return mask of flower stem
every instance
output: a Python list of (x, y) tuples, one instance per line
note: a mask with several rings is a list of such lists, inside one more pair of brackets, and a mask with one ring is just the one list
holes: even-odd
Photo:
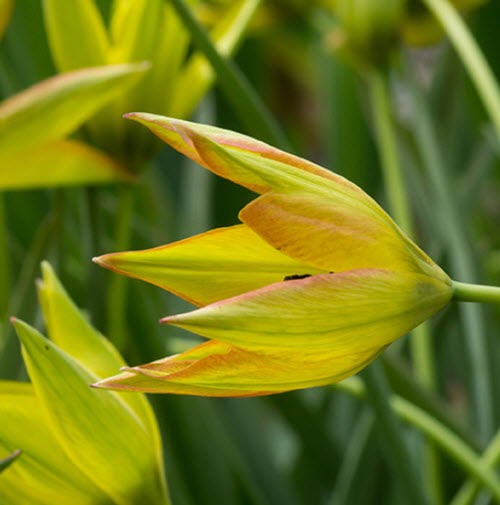
[[(469, 505), (474, 502), (475, 497), (480, 489), (479, 483), (471, 479), (462, 486), (450, 503), (450, 505)], [(500, 431), (499, 429), (481, 458), (481, 463), (488, 467), (489, 469), (493, 470), (500, 460)]]
[(452, 282), (453, 294), (453, 298), (458, 301), (469, 302), (492, 303), (500, 303), (500, 287), (489, 286), (465, 283), (454, 281)]
[(217, 50), (204, 29), (198, 22), (184, 0), (169, 0), (190, 33), (194, 43), (209, 61), (218, 77), (218, 83), (240, 118), (242, 122), (247, 127), (251, 134), (284, 150), (290, 151), (290, 146), (279, 125), (246, 78), (230, 59), (222, 56)]
[(424, 2), (441, 24), (461, 58), (478, 93), (492, 121), (499, 139), (500, 137), (500, 91), (495, 79), (494, 75), (475, 40), (471, 34), (463, 20), (455, 8), (446, 0), (424, 0)]
[[(500, 480), (489, 464), (493, 458), (493, 442), (491, 452), (489, 448), (483, 457), (479, 457), (476, 452), (459, 437), (434, 417), (412, 403), (397, 395), (392, 395), (389, 400), (390, 405), (400, 418), (423, 433), (440, 447), (478, 483), (482, 484), (494, 496), (496, 501), (500, 503)], [(360, 398), (366, 398), (371, 393), (358, 378), (354, 377), (332, 386)], [(495, 437), (495, 446), (500, 443)], [(495, 452), (500, 449), (495, 447)]]

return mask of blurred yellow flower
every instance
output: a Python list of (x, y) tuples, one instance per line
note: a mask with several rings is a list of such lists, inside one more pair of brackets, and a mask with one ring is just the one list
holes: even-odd
[(39, 282), (39, 294), (50, 340), (22, 321), (12, 320), (22, 344), (22, 352), (31, 383), (0, 380), (0, 471), (3, 462), (0, 490), (0, 503), (12, 505), (36, 504), (41, 505), (67, 504), (78, 505), (110, 504), (133, 505), (140, 503), (165, 505), (169, 503), (164, 475), (162, 451), (159, 431), (152, 409), (143, 395), (97, 394), (87, 386), (125, 363), (116, 349), (87, 322), (68, 296), (49, 265), (45, 262), (42, 266), (43, 280)]

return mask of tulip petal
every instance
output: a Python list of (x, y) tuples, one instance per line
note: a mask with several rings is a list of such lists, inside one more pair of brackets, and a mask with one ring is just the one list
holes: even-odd
[(146, 250), (109, 254), (93, 259), (100, 265), (120, 273), (152, 283), (200, 306), (260, 288), (269, 284), (281, 281), (287, 276), (297, 274), (316, 274), (324, 271), (294, 260), (271, 247), (244, 224), (227, 228), (216, 229), (200, 235), (164, 246)]
[(144, 125), (165, 142), (175, 149), (216, 174), (259, 193), (263, 193), (272, 189), (296, 189), (308, 186), (319, 191), (327, 192), (332, 189), (337, 190), (349, 197), (368, 201), (377, 206), (367, 195), (356, 186), (345, 179), (311, 162), (279, 150), (271, 146), (247, 136), (219, 128), (147, 113), (131, 113), (124, 116)]
[(0, 167), (0, 190), (43, 188), (51, 188), (59, 186), (88, 185), (101, 184), (132, 179), (132, 175), (121, 165), (104, 153), (83, 143), (73, 140), (57, 140), (19, 151), (2, 160)]
[(99, 382), (94, 386), (122, 390), (129, 390), (156, 393), (171, 393), (223, 397), (240, 397), (264, 395), (297, 389), (324, 385), (337, 382), (355, 373), (365, 366), (377, 356), (381, 349), (371, 349), (365, 352), (334, 356), (326, 354), (319, 357), (300, 352), (261, 354), (212, 340), (196, 347), (180, 355), (173, 356), (141, 366), (126, 369), (126, 372)]
[[(42, 266), (43, 279), (37, 283), (39, 297), (50, 338), (61, 350), (67, 353), (99, 378), (115, 373), (116, 369), (125, 366), (124, 360), (113, 345), (95, 329), (91, 325), (76, 306), (66, 292), (49, 263), (43, 261)], [(161, 441), (158, 427), (153, 411), (146, 398), (142, 395), (127, 395), (119, 398), (134, 411), (142, 423), (147, 434), (151, 437), (157, 453), (158, 466), (162, 469)]]
[(16, 331), (21, 341), (24, 360), (37, 398), (60, 445), (76, 467), (116, 503), (127, 505), (135, 503), (139, 492), (144, 503), (164, 503), (165, 492), (163, 486), (163, 479), (156, 464), (155, 449), (142, 424), (117, 394), (106, 392), (98, 395), (87, 386), (98, 379), (97, 377), (29, 326), (18, 320), (13, 320)]
[(108, 64), (109, 43), (107, 38), (106, 29), (95, 1), (83, 0), (44, 0), (42, 4), (43, 8), (45, 25), (52, 56), (59, 71), (65, 72), (81, 68)]
[(270, 245), (297, 260), (325, 269), (337, 272), (365, 268), (384, 268), (400, 271), (413, 271), (420, 272), (433, 269), (433, 276), (442, 271), (421, 251), (412, 242), (408, 241), (395, 225), (389, 226), (386, 220), (377, 215), (371, 215), (364, 207), (354, 208), (350, 203), (336, 199), (334, 194), (328, 198), (320, 194), (301, 193), (297, 194), (283, 194), (268, 192), (248, 204), (240, 213), (240, 219), (262, 237)]
[(47, 420), (39, 402), (36, 398), (31, 384), (6, 381), (0, 381), (0, 459), (11, 453), (14, 449), (21, 448), (23, 452), (20, 458), (0, 478), (0, 504), (23, 505), (30, 503), (42, 505), (52, 505), (59, 502), (62, 495), (68, 503), (79, 505), (91, 505), (102, 501), (103, 493), (92, 481), (79, 472), (63, 451), (47, 425)]
[(122, 91), (124, 87), (132, 83), (146, 67), (142, 64), (125, 64), (85, 69), (59, 75), (43, 81), (8, 99), (0, 104), (0, 155), (2, 159), (15, 152), (46, 142), (59, 139), (72, 132), (116, 94)]
[(415, 327), (446, 305), (451, 298), (452, 291), (450, 285), (426, 275), (371, 269), (316, 275), (307, 278), (278, 283), (204, 307), (188, 313), (168, 317), (161, 321), (196, 333), (204, 337), (224, 342), (257, 352), (268, 352), (292, 350), (313, 356), (323, 352), (344, 354), (361, 353), (371, 349), (385, 346)]

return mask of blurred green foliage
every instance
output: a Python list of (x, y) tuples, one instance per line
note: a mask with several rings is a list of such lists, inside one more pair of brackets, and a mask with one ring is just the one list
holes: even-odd
[[(183, 303), (147, 284), (127, 279), (120, 336), (109, 331), (109, 306), (113, 306), (112, 275), (91, 264), (92, 256), (119, 249), (124, 226), (130, 233), (125, 248), (134, 249), (157, 246), (213, 227), (236, 224), (238, 210), (251, 199), (250, 193), (203, 171), (167, 148), (162, 150), (131, 188), (129, 217), (120, 224), (124, 186), (4, 192), (0, 218), (5, 225), (1, 255), (10, 272), (9, 297), (1, 308), (0, 379), (27, 380), (18, 343), (6, 318), (11, 314), (43, 329), (34, 286), (40, 260), (49, 259), (67, 289), (99, 329), (119, 345), (128, 363), (139, 364), (192, 346), (197, 337), (156, 324), (159, 318), (186, 308)], [(174, 505), (220, 505), (407, 504), (405, 490), (385, 458), (383, 431), (377, 429), (370, 404), (343, 391), (324, 388), (255, 399), (214, 399), (160, 396), (151, 398), (162, 431), (167, 477)], [(391, 111), (396, 130), (398, 152), (419, 244), (447, 271), (454, 270), (456, 250), (446, 238), (450, 218), (432, 175), (432, 151), (445, 175), (445, 189), (461, 228), (475, 280), (500, 286), (500, 141), (460, 59), (444, 35), (433, 45), (422, 48), (401, 45), (399, 38), (387, 63)], [(388, 201), (370, 103), (370, 85), (364, 70), (349, 52), (339, 50), (339, 23), (327, 2), (263, 2), (234, 61), (283, 128), (295, 152), (351, 179), (388, 208)], [(392, 390), (428, 412), (479, 454), (485, 450), (500, 422), (499, 340), (500, 307), (479, 308), (480, 333), (487, 351), (487, 368), (476, 369), (467, 342), (475, 338), (455, 305), (431, 320), (432, 354), (437, 377), (434, 390), (423, 387), (416, 376), (408, 339), (403, 339), (388, 349), (384, 363)], [(48, 46), (39, 0), (18, 0), (0, 46), (0, 99), (7, 97), (56, 73)], [(439, 492), (429, 480), (420, 430), (403, 428), (424, 492), (437, 504), (450, 502), (469, 476), (458, 459), (438, 449)], [(466, 21), (495, 75), (500, 78), (498, 42), (499, 2), (493, 0), (470, 12)], [(202, 102), (192, 118), (252, 135), (218, 86)], [(489, 415), (479, 411), (473, 383), (475, 375), (487, 375)], [(201, 20), (217, 19), (225, 2), (210, 2), (197, 12)], [(106, 19), (110, 1), (99, 1)]]

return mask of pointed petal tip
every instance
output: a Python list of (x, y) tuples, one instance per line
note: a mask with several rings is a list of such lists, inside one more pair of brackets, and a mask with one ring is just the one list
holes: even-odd
[(92, 262), (100, 266), (105, 268), (112, 269), (113, 267), (113, 263), (111, 259), (110, 259), (113, 255), (113, 253), (109, 254), (105, 254), (100, 256), (96, 256), (92, 258)]
[(128, 119), (136, 120), (140, 115), (141, 113), (134, 112), (130, 112), (122, 115), (123, 118)]
[(89, 384), (89, 387), (93, 389), (108, 389), (107, 383), (107, 379), (103, 379), (93, 383)]

